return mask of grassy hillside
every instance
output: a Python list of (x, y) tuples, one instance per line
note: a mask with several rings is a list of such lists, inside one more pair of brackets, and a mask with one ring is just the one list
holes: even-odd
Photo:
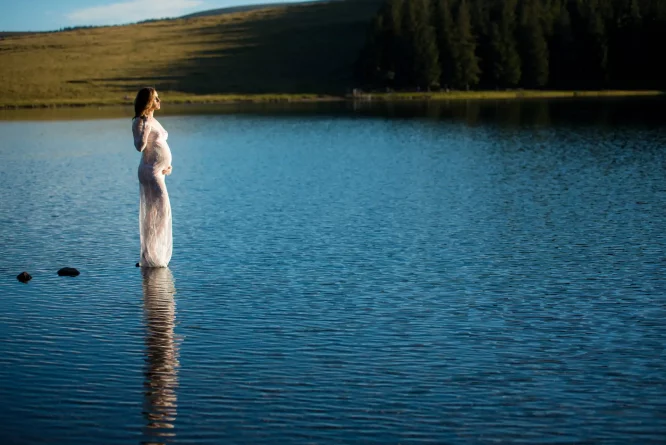
[(337, 0), (332, 2), (277, 7), (226, 14), (185, 18), (124, 26), (83, 29), (52, 33), (8, 36), (0, 41), (0, 106), (13, 106), (61, 104), (122, 103), (131, 100), (138, 88), (147, 85), (156, 86), (166, 100), (178, 101), (192, 95), (245, 94), (341, 94), (352, 85), (352, 66), (365, 40), (367, 26), (382, 0)]
[[(241, 12), (247, 12), (259, 9), (263, 9), (279, 7), (293, 6), (295, 3), (272, 3), (270, 4), (258, 4), (235, 6), (203, 11), (182, 16), (182, 18), (188, 18), (218, 15)], [(314, 1), (304, 1), (299, 3), (302, 5), (316, 2)], [(339, 0), (331, 0), (334, 1), (341, 1)]]

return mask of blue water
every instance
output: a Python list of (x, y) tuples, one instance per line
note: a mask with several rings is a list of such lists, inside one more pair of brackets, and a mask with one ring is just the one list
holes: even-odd
[[(157, 117), (169, 132), (174, 171), (167, 181), (173, 211), (174, 253), (169, 270), (139, 270), (137, 154), (132, 147), (130, 120), (123, 112), (26, 116), (4, 112), (0, 121), (0, 438), (2, 444), (174, 443), (189, 444), (631, 443), (663, 443), (666, 432), (666, 125), (615, 104), (531, 103), (450, 106), (282, 108), (275, 110), (184, 109)], [(80, 277), (58, 277), (55, 271), (66, 266), (79, 268)], [(18, 283), (15, 276), (24, 269), (34, 277), (28, 284)]]

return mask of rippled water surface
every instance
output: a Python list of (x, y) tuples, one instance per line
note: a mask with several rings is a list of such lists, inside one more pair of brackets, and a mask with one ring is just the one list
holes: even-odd
[[(646, 104), (561, 101), (371, 107), (342, 105), (243, 109), (192, 107), (157, 116), (170, 135), (174, 170), (167, 182), (173, 210), (174, 254), (169, 270), (138, 270), (138, 155), (132, 146), (129, 109), (0, 113), (0, 271), (0, 440), (1, 444), (178, 443), (189, 444), (490, 443), (663, 443), (666, 427), (666, 129)], [(58, 277), (55, 272), (64, 265), (80, 269), (78, 278)], [(27, 285), (14, 278), (24, 269), (34, 277)]]

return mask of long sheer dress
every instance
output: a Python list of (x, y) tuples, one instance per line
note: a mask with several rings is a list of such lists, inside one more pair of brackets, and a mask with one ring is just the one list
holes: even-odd
[(167, 141), (168, 133), (154, 117), (141, 117), (134, 119), (132, 126), (135, 148), (142, 153), (138, 171), (138, 175), (140, 186), (140, 212), (139, 217), (141, 252), (139, 263), (141, 267), (167, 267), (172, 255), (172, 219), (170, 203), (166, 186), (164, 170), (170, 175), (172, 156)]

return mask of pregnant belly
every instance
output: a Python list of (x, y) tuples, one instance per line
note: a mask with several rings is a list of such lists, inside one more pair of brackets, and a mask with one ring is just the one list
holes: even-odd
[(141, 184), (154, 184), (160, 181), (164, 181), (164, 176), (162, 170), (165, 168), (158, 164), (140, 163), (138, 170), (138, 178)]

